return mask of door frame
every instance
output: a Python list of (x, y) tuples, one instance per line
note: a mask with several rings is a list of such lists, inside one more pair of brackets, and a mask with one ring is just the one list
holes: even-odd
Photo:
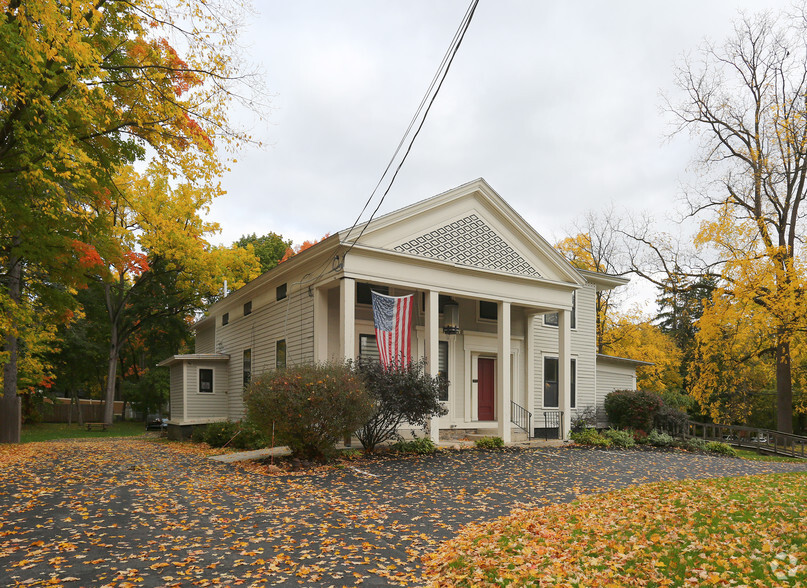
[[(465, 358), (465, 403), (464, 420), (465, 424), (480, 422), (478, 418), (478, 390), (473, 381), (478, 375), (478, 365), (476, 361), (478, 357), (487, 357), (495, 359), (494, 406), (494, 417), (498, 411), (499, 392), (497, 388), (498, 382), (498, 373), (501, 363), (498, 357), (498, 338), (496, 334), (478, 333), (463, 333), (463, 343)], [(525, 381), (521, 372), (525, 369), (525, 363), (522, 358), (525, 339), (521, 336), (513, 336), (511, 340), (511, 360), (512, 364), (511, 385), (511, 396), (514, 400), (524, 393), (522, 389)], [(499, 422), (497, 421), (483, 421), (487, 422)]]

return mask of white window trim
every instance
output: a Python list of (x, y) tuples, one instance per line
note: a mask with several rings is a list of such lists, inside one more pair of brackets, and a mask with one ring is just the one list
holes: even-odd
[[(557, 314), (560, 310), (555, 311), (547, 312), (541, 315), (542, 317), (540, 322), (542, 327), (553, 329), (558, 329), (559, 325), (546, 324), (546, 316), (553, 314)], [(578, 330), (577, 325), (579, 321), (579, 309), (577, 304), (576, 295), (575, 291), (573, 301), (573, 306), (575, 313), (575, 327), (570, 327), (570, 331), (575, 332)], [(569, 311), (571, 316), (572, 309), (570, 309)]]
[[(215, 368), (198, 366), (197, 369), (197, 379), (196, 394), (206, 395), (211, 395), (215, 394), (215, 383), (216, 379)], [(211, 373), (211, 392), (201, 392), (201, 370), (209, 370)]]
[[(273, 347), (274, 355), (274, 369), (283, 369), (288, 366), (288, 341), (284, 336), (283, 338), (279, 338), (275, 340), (274, 349)], [(277, 352), (277, 345), (280, 341), (284, 342), (286, 348), (285, 351), (286, 355), (284, 365), (282, 368), (277, 366), (277, 359), (278, 361)]]
[[(545, 359), (555, 359), (559, 362), (559, 358), (558, 354), (552, 353), (542, 353), (541, 366), (541, 410), (555, 410), (559, 409), (560, 403), (560, 388), (558, 392), (558, 406), (550, 406), (548, 407), (544, 405), (545, 367)], [(579, 367), (579, 360), (578, 356), (573, 354), (570, 358), (570, 362), (574, 360), (574, 372), (576, 388), (574, 398), (575, 401), (573, 405), (569, 407), (569, 411), (577, 409), (577, 398), (579, 394), (579, 381), (578, 377)]]
[(481, 304), (482, 300), (476, 300), (476, 319), (477, 323), (482, 324), (489, 324), (494, 325), (498, 324), (498, 302), (496, 301), (484, 300), (486, 302), (492, 303), (497, 305), (497, 319), (482, 318), (481, 313)]

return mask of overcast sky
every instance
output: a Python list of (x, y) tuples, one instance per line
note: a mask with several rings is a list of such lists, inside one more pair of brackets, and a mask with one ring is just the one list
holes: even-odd
[[(705, 37), (720, 42), (729, 35), (740, 10), (789, 7), (790, 2), (728, 0), (628, 1), (554, 1), (481, 0), (464, 42), (425, 126), (380, 212), (384, 214), (481, 176), (545, 237), (553, 242), (589, 210), (599, 210), (613, 202), (618, 210), (648, 210), (662, 218), (675, 207), (695, 145), (687, 135), (667, 142), (671, 119), (662, 110), (661, 91), (672, 91), (673, 67), (685, 52), (695, 50)], [(263, 70), (272, 108), (267, 125), (244, 119), (267, 147), (245, 149), (222, 182), (229, 193), (213, 205), (210, 216), (223, 226), (217, 241), (228, 244), (244, 234), (275, 232), (300, 243), (350, 226), (375, 185), (415, 111), (468, 6), (468, 0), (298, 1), (254, 0), (257, 13), (242, 37), (249, 58)]]

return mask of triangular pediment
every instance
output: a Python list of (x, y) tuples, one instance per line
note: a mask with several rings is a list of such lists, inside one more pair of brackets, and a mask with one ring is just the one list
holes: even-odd
[(395, 246), (393, 250), (469, 266), (500, 271), (507, 273), (540, 277), (540, 273), (487, 223), (474, 212), (433, 230)]
[[(584, 280), (574, 268), (484, 181), (480, 179), (376, 219), (368, 227), (358, 226), (352, 234), (364, 233), (359, 241), (364, 246), (476, 268), (555, 281), (583, 284)], [(344, 231), (339, 237), (348, 243), (352, 240)]]

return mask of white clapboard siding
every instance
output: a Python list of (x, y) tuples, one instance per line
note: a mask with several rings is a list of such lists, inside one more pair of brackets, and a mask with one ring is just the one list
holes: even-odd
[[(225, 350), (230, 355), (228, 389), (229, 401), (226, 413), (230, 419), (240, 419), (244, 413), (243, 398), (244, 373), (243, 368), (243, 352), (247, 349), (251, 350), (252, 378), (256, 377), (265, 371), (276, 368), (276, 349), (278, 340), (286, 340), (286, 365), (313, 362), (313, 299), (305, 286), (301, 287), (290, 282), (288, 288), (288, 297), (282, 300), (264, 297), (253, 300), (252, 313), (244, 317), (239, 308), (230, 312), (228, 325), (221, 325), (217, 316), (216, 350)], [(274, 293), (274, 288), (269, 289)]]
[(210, 354), (215, 353), (215, 333), (216, 329), (215, 322), (212, 322), (202, 328), (198, 329), (196, 333), (195, 346), (196, 353), (201, 354)]
[(183, 375), (184, 363), (178, 363), (170, 367), (170, 416), (171, 420), (179, 421), (183, 418), (184, 412), (184, 380)]
[[(216, 418), (221, 418), (226, 414), (228, 402), (227, 385), (227, 365), (220, 362), (188, 361), (185, 365), (185, 382), (187, 393), (186, 397), (187, 403), (185, 416), (188, 421)], [(213, 369), (213, 393), (199, 393), (199, 373), (199, 369)]]
[[(576, 386), (576, 407), (575, 412), (596, 404), (596, 382), (597, 378), (596, 367), (596, 317), (595, 286), (588, 285), (577, 290), (576, 299), (576, 328), (571, 331), (571, 353), (576, 362), (577, 375)], [(534, 318), (536, 322), (533, 348), (535, 355), (534, 404), (536, 413), (543, 412), (543, 358), (548, 355), (558, 357), (558, 327), (545, 325), (543, 316), (539, 315)]]

